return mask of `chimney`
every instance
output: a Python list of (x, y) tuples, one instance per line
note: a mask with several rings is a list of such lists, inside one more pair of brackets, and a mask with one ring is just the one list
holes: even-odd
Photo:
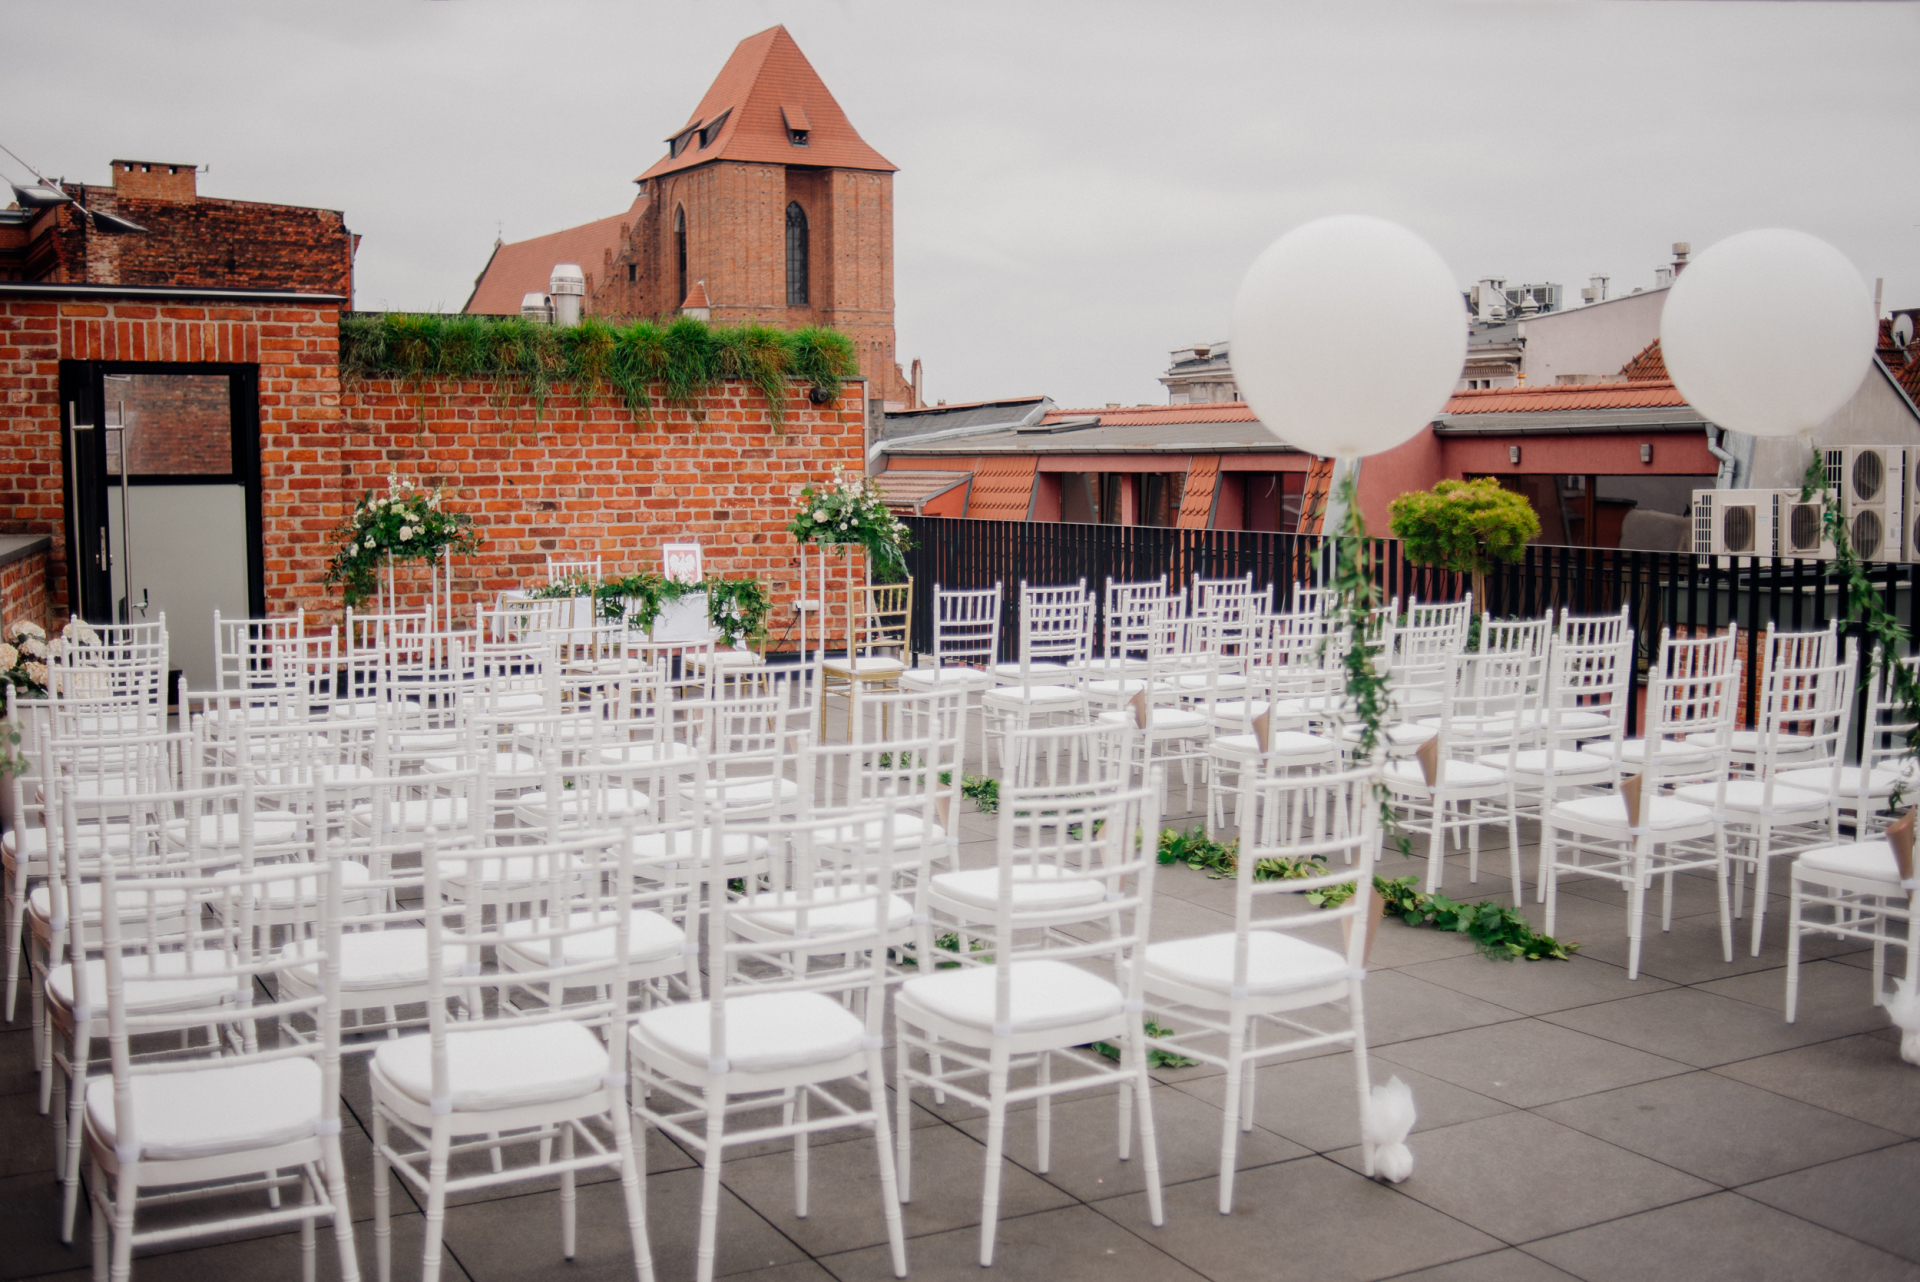
[(190, 203), (196, 199), (196, 165), (120, 160), (113, 160), (111, 166), (116, 194), (122, 197)]
[(1655, 269), (1655, 289), (1667, 288), (1672, 285), (1674, 277), (1674, 268), (1670, 266), (1663, 266)]
[[(1590, 277), (1589, 289), (1593, 292), (1589, 301), (1606, 301), (1609, 296), (1610, 277), (1604, 274), (1595, 274)], [(1587, 291), (1583, 291), (1583, 297), (1586, 296)]]
[(1675, 242), (1672, 246), (1674, 257), (1672, 268), (1672, 277), (1677, 278), (1687, 265), (1690, 253), (1690, 242)]
[(586, 286), (585, 278), (579, 265), (570, 263), (555, 264), (550, 280), (550, 290), (552, 298), (553, 324), (562, 327), (576, 326), (580, 320)]
[(524, 293), (519, 315), (524, 319), (546, 323), (552, 322), (552, 311), (551, 302), (548, 295), (540, 292)]

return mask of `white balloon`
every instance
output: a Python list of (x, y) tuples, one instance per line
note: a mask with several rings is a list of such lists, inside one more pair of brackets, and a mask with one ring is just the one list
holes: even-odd
[(1661, 321), (1662, 354), (1670, 375), (1686, 401), (1716, 425), (1757, 436), (1790, 436), (1818, 426), (1851, 399), (1870, 367), (1878, 326), (1867, 286), (1849, 260), (1826, 241), (1796, 230), (1767, 229), (1745, 232), (1713, 245), (1686, 267), (1669, 291)]
[(1260, 420), (1288, 443), (1316, 455), (1352, 458), (1387, 450), (1413, 437), (1439, 414), (1462, 376), (1468, 325), (1462, 294), (1441, 256), (1414, 232), (1382, 218), (1345, 214), (1309, 222), (1279, 237), (1250, 267), (1235, 299), (1230, 326), (1231, 362), (1238, 387)]

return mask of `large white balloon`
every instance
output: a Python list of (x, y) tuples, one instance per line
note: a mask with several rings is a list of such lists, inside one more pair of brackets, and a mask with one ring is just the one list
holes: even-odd
[(1870, 367), (1878, 325), (1864, 280), (1845, 256), (1821, 239), (1790, 229), (1748, 231), (1715, 244), (1687, 266), (1669, 291), (1660, 324), (1664, 362), (1679, 391), (1705, 418), (1723, 427), (1758, 436), (1790, 436), (1818, 426), (1851, 399)]
[(1413, 437), (1440, 412), (1462, 375), (1468, 324), (1463, 297), (1443, 259), (1422, 238), (1398, 224), (1370, 216), (1342, 215), (1309, 222), (1281, 236), (1251, 265), (1235, 299), (1230, 326), (1232, 370), (1239, 388), (1258, 417), (1288, 443), (1317, 455), (1352, 458), (1385, 451)]

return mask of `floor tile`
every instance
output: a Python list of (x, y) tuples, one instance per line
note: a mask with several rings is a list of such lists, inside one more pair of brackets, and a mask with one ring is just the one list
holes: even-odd
[[(496, 1200), (449, 1209), (446, 1224), (446, 1243), (476, 1282), (509, 1282), (513, 1279), (553, 1278), (564, 1267), (568, 1278), (632, 1279), (634, 1267), (621, 1187), (617, 1182), (583, 1186), (578, 1193), (578, 1251), (572, 1265), (563, 1261), (558, 1198), (548, 1193)], [(684, 1169), (647, 1179), (646, 1186), (648, 1221), (656, 1272), (662, 1279), (693, 1277), (699, 1225), (700, 1173)], [(717, 1272), (728, 1274), (800, 1261), (802, 1252), (723, 1188), (717, 1239)]]
[[(1375, 1046), (1504, 1022), (1518, 1017), (1513, 1010), (1448, 987), (1437, 985), (1403, 971), (1390, 969), (1372, 971), (1365, 985), (1367, 1039)], [(1478, 957), (1471, 959), (1485, 965), (1501, 965)]]
[(24, 1095), (0, 1109), (0, 1178), (22, 1175), (32, 1172), (45, 1172), (50, 1180), (56, 1167), (53, 1119), (38, 1113), (36, 1097)]
[[(1320, 1153), (1355, 1145), (1359, 1135), (1358, 1096), (1351, 1055), (1344, 1054), (1285, 1061), (1258, 1069), (1254, 1112), (1258, 1130), (1270, 1131)], [(1510, 1106), (1447, 1082), (1373, 1057), (1370, 1061), (1370, 1082), (1377, 1086), (1398, 1075), (1414, 1092), (1417, 1132), (1507, 1111)], [(1221, 1107), (1224, 1079), (1215, 1077), (1180, 1087), (1215, 1108)]]
[(1714, 1072), (1908, 1136), (1920, 1136), (1920, 1081), (1913, 1066), (1901, 1061), (1897, 1043), (1869, 1035), (1835, 1040), (1720, 1067)]
[(1728, 1188), (1902, 1141), (1899, 1135), (1712, 1073), (1692, 1073), (1544, 1106), (1538, 1114)]
[[(1802, 963), (1795, 1026), (1805, 1024), (1833, 1037), (1878, 1030), (1891, 1024), (1884, 1007), (1874, 1007), (1870, 975), (1847, 963), (1849, 958), (1834, 958)], [(1698, 986), (1704, 991), (1746, 1002), (1768, 1010), (1784, 1021), (1786, 969), (1782, 967), (1713, 981)]]
[(1685, 1278), (1689, 1282), (1852, 1282), (1909, 1282), (1920, 1277), (1920, 1269), (1891, 1255), (1730, 1192), (1726, 1192), (1602, 1224), (1529, 1245), (1527, 1251), (1589, 1282), (1638, 1282), (1650, 1278)]
[[(1512, 1112), (1429, 1132), (1413, 1139), (1414, 1173), (1397, 1190), (1512, 1245), (1710, 1192), (1712, 1185), (1534, 1114)], [(1331, 1154), (1333, 1160), (1358, 1168), (1362, 1156), (1358, 1147)]]
[(1453, 958), (1404, 967), (1405, 974), (1529, 1015), (1539, 1015), (1668, 987), (1668, 982), (1651, 977), (1628, 981), (1624, 969), (1577, 953), (1570, 960), (1492, 961), (1478, 955)]
[(17, 1024), (0, 1031), (0, 1097), (38, 1092), (38, 1075), (33, 1053), (31, 1031), (26, 1025), (27, 1016), (25, 998), (23, 992)]
[[(1784, 917), (1778, 913), (1779, 923), (1770, 916), (1766, 944), (1760, 957), (1750, 956), (1742, 921), (1735, 921), (1734, 955), (1731, 963), (1723, 958), (1717, 917), (1712, 914), (1675, 920), (1671, 932), (1660, 932), (1656, 915), (1649, 917), (1643, 940), (1641, 970), (1645, 974), (1683, 984), (1701, 983), (1755, 971), (1775, 969), (1784, 962)], [(1608, 933), (1593, 935), (1582, 951), (1596, 959), (1626, 966), (1628, 946), (1623, 920)], [(1809, 938), (1803, 945), (1804, 956), (1810, 961), (1848, 950), (1840, 941)]]
[(1754, 1184), (1741, 1190), (1745, 1195), (1916, 1262), (1920, 1262), (1920, 1213), (1916, 1213), (1914, 1192), (1920, 1185), (1920, 1143), (1907, 1143), (1896, 1147), (1865, 1153)]
[(88, 1266), (91, 1257), (89, 1241), (89, 1209), (83, 1197), (78, 1213), (73, 1246), (62, 1245), (57, 1234), (62, 1192), (48, 1171), (39, 1171), (0, 1179), (0, 1274), (0, 1279), (21, 1279)]
[(1273, 1279), (1373, 1279), (1486, 1252), (1500, 1245), (1485, 1234), (1326, 1159), (1311, 1157), (1241, 1173), (1236, 1180), (1233, 1215), (1218, 1215), (1218, 1184), (1210, 1178), (1167, 1189), (1164, 1226), (1156, 1230), (1148, 1224), (1144, 1195), (1097, 1203), (1096, 1208), (1215, 1282), (1268, 1282)]
[(1389, 917), (1383, 923), (1379, 934), (1375, 938), (1369, 965), (1375, 970), (1405, 966), (1454, 957), (1478, 957), (1478, 948), (1471, 939), (1456, 932), (1443, 931), (1427, 925), (1409, 926), (1401, 918)]
[[(887, 1242), (875, 1149), (870, 1142), (833, 1145), (810, 1153), (810, 1214), (803, 1220), (794, 1217), (792, 1156), (767, 1155), (724, 1164), (724, 1184), (747, 1205), (813, 1256), (838, 1253)], [(917, 1130), (913, 1138), (911, 1201), (902, 1208), (906, 1231), (911, 1236), (934, 1234), (980, 1222), (985, 1146), (950, 1126)], [(1072, 1197), (1010, 1162), (1002, 1167), (1001, 1203), (1003, 1216), (1018, 1216), (1072, 1205)]]
[[(1144, 1190), (1145, 1176), (1136, 1126), (1130, 1160), (1119, 1161), (1116, 1148), (1117, 1110), (1115, 1097), (1058, 1101), (1053, 1110), (1050, 1170), (1040, 1178), (1082, 1200), (1092, 1201)], [(1219, 1143), (1224, 1116), (1220, 1109), (1182, 1090), (1159, 1086), (1153, 1092), (1162, 1186), (1215, 1175), (1219, 1168)], [(1239, 1136), (1236, 1170), (1305, 1156), (1310, 1150), (1261, 1127)], [(1008, 1127), (1008, 1155), (1015, 1163), (1038, 1173), (1033, 1114), (1023, 1114)], [(987, 1124), (983, 1118), (961, 1123), (959, 1128), (984, 1144)]]
[(1696, 988), (1673, 988), (1541, 1016), (1543, 1020), (1699, 1067), (1710, 1067), (1789, 1049), (1840, 1035), (1817, 1020), (1788, 1025), (1779, 1012)]
[(1398, 1276), (1395, 1282), (1524, 1282), (1566, 1282), (1572, 1276), (1514, 1247)]
[(1380, 1048), (1378, 1057), (1428, 1074), (1501, 1101), (1523, 1108), (1685, 1072), (1680, 1063), (1529, 1018)]
[[(983, 1272), (978, 1262), (979, 1228), (964, 1228), (908, 1241), (909, 1276), (916, 1282), (976, 1282), (983, 1278), (1044, 1279), (1048, 1282), (1204, 1282), (1201, 1276), (1161, 1251), (1156, 1230), (1147, 1229), (1144, 1239), (1082, 1205), (1009, 1220), (1004, 1218), (998, 1227), (992, 1273)], [(887, 1246), (827, 1257), (823, 1262), (839, 1282), (892, 1282), (893, 1272)]]

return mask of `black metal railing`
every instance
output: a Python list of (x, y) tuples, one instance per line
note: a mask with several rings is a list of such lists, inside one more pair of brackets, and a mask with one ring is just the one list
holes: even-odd
[[(1286, 608), (1294, 586), (1323, 582), (1329, 542), (1323, 536), (1156, 527), (990, 521), (964, 518), (907, 517), (915, 545), (906, 557), (916, 588), (911, 642), (917, 653), (931, 650), (933, 588), (1003, 587), (1002, 658), (1012, 660), (1020, 583), (1057, 586), (1082, 580), (1100, 596), (1107, 582), (1146, 582), (1165, 575), (1176, 590), (1194, 579), (1254, 576), (1255, 588), (1273, 587), (1276, 607)], [(1746, 674), (1740, 719), (1750, 726), (1756, 719), (1762, 637), (1769, 623), (1784, 631), (1814, 630), (1847, 613), (1827, 562), (1535, 545), (1516, 564), (1499, 566), (1486, 577), (1484, 608), (1497, 617), (1538, 617), (1552, 609), (1590, 616), (1627, 609), (1637, 640), (1636, 693), (1656, 655), (1663, 627), (1685, 635), (1706, 635), (1737, 622)], [(1398, 539), (1370, 539), (1371, 564), (1385, 598), (1456, 601), (1472, 588), (1467, 576), (1409, 562)], [(1920, 594), (1913, 591), (1917, 565), (1874, 564), (1869, 575), (1891, 611), (1913, 634), (1920, 623)], [(1862, 640), (1862, 703), (1855, 718), (1856, 738), (1864, 723), (1868, 643), (1863, 629), (1851, 624), (1848, 631)], [(1640, 714), (1636, 697), (1628, 723), (1637, 731)]]

